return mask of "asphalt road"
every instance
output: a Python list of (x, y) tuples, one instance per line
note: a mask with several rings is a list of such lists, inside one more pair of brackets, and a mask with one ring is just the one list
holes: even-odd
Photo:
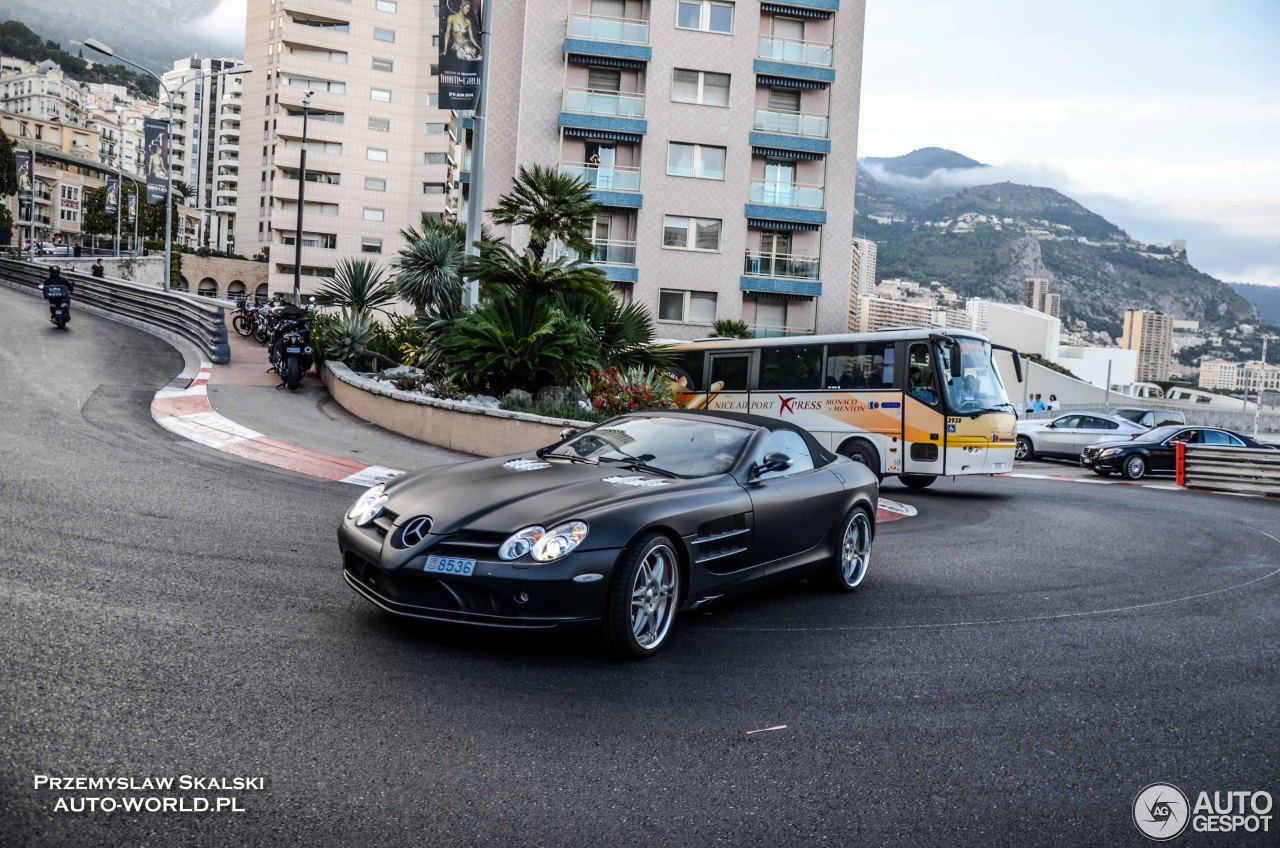
[[(617, 663), (582, 639), (495, 635), (394, 623), (354, 595), (341, 581), (333, 531), (355, 490), (246, 464), (171, 436), (148, 418), (150, 394), (182, 368), (178, 355), (154, 338), (81, 313), (64, 334), (52, 329), (41, 301), (0, 288), (0, 815), (0, 845), (587, 845), (1147, 845), (1130, 820), (1133, 796), (1148, 783), (1167, 780), (1187, 790), (1280, 789), (1277, 639), (1280, 628), (1280, 544), (1275, 501), (1029, 479), (967, 480), (904, 496), (921, 515), (882, 527), (865, 587), (850, 597), (825, 595), (800, 584), (682, 617), (667, 651), (647, 663)], [(35, 777), (264, 776), (264, 790), (185, 794), (236, 795), (245, 813), (55, 813), (57, 800), (119, 793), (34, 789)], [(1275, 844), (1267, 837), (1186, 835), (1177, 844)]]

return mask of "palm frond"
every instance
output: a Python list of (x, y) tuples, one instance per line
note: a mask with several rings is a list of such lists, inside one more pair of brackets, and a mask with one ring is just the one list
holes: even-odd
[(375, 311), (387, 311), (383, 308), (397, 298), (396, 289), (386, 280), (386, 271), (370, 260), (344, 258), (338, 262), (332, 277), (328, 278), (315, 297), (318, 305), (349, 309), (356, 313), (369, 314)]
[(592, 247), (589, 237), (600, 207), (588, 185), (576, 177), (561, 173), (558, 169), (535, 165), (531, 168), (520, 166), (511, 190), (502, 196), (496, 208), (489, 210), (495, 223), (530, 227), (529, 249), (541, 259), (548, 245), (554, 238), (578, 253), (589, 253)]

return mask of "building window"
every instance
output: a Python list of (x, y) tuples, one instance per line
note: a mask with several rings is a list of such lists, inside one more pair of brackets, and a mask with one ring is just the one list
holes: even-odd
[(386, 132), (390, 130), (390, 119), (370, 117), (368, 120), (368, 128), (373, 131)]
[(338, 64), (347, 64), (348, 54), (344, 52), (324, 50), (310, 48), (299, 48), (295, 47), (290, 50), (291, 55), (297, 56), (303, 58), (330, 62)]
[(291, 16), (291, 21), (296, 24), (300, 25), (313, 27), (335, 32), (345, 33), (349, 32), (349, 22), (341, 21), (331, 19), (311, 18)]
[(423, 194), (444, 194), (446, 189), (446, 185), (438, 183), (423, 183)]
[(432, 106), (438, 106), (439, 98), (438, 92), (429, 92), (427, 98), (427, 105)]
[(397, 3), (393, 0), (376, 0), (376, 10), (384, 12), (395, 13), (397, 9)]
[(372, 68), (378, 71), (389, 72), (393, 72), (393, 61), (388, 59), (374, 58), (372, 60)]
[(424, 154), (424, 164), (429, 165), (443, 165), (448, 164), (448, 154), (443, 152), (428, 152)]
[(375, 28), (373, 34), (374, 39), (382, 42), (393, 43), (395, 42), (395, 35), (394, 31)]
[[(306, 176), (306, 181), (321, 184), (339, 185), (341, 182), (341, 176), (339, 173), (308, 170)], [(300, 169), (282, 168), (284, 178), (290, 180), (298, 181), (300, 174)]]
[(728, 34), (733, 33), (734, 4), (715, 0), (678, 0), (677, 28)]
[(388, 161), (388, 151), (384, 149), (369, 147), (367, 150), (367, 159), (371, 161), (385, 162)]
[(390, 90), (375, 88), (371, 88), (370, 93), (370, 98), (375, 101), (382, 102), (390, 102), (391, 98), (391, 94)]
[(345, 82), (294, 76), (286, 76), (285, 85), (301, 87), (317, 91), (325, 91), (330, 93), (345, 94)]
[(383, 242), (381, 238), (364, 237), (361, 241), (361, 251), (367, 253), (374, 253), (378, 254), (382, 253), (382, 246)]
[(716, 311), (716, 293), (681, 290), (661, 289), (660, 293), (659, 310), (659, 320), (685, 323), (714, 324)]
[(447, 131), (447, 125), (444, 123), (430, 122), (426, 124), (426, 133), (429, 135), (444, 135)]
[(371, 221), (380, 222), (384, 220), (385, 214), (383, 209), (373, 208), (366, 208), (363, 209), (363, 218), (367, 221)]
[(730, 75), (683, 69), (675, 69), (673, 73), (672, 101), (705, 105), (729, 106)]
[[(304, 232), (302, 238), (302, 246), (306, 248), (335, 249), (337, 240), (336, 234), (314, 233)], [(290, 245), (296, 244), (296, 238), (293, 233), (282, 233), (281, 240), (283, 244)]]
[(722, 221), (718, 219), (707, 219), (668, 215), (664, 217), (663, 246), (667, 248), (715, 252), (719, 251)]
[(667, 175), (723, 180), (725, 175), (726, 148), (701, 145), (671, 142), (669, 145)]
[(365, 189), (372, 191), (386, 191), (386, 180), (382, 178), (366, 177), (365, 180)]
[(429, 76), (439, 76), (439, 64), (429, 64)]

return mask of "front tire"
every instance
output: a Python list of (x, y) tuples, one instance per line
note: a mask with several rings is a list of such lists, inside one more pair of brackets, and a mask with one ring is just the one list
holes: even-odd
[(615, 571), (604, 622), (605, 636), (613, 652), (627, 658), (645, 658), (654, 654), (664, 645), (671, 630), (679, 604), (680, 592), (680, 572), (677, 555), (669, 538), (657, 533), (652, 533), (638, 539), (624, 552)]
[(252, 335), (255, 341), (261, 344), (266, 344), (268, 336), (268, 330), (265, 324), (259, 322), (254, 324), (252, 330)]
[(232, 327), (241, 337), (246, 337), (252, 334), (253, 327), (248, 317), (243, 314), (236, 314), (232, 320)]
[(1147, 464), (1146, 460), (1143, 456), (1135, 454), (1125, 458), (1124, 459), (1121, 466), (1121, 473), (1124, 478), (1130, 480), (1136, 480), (1141, 479), (1147, 474)]
[(851, 592), (859, 586), (865, 577), (871, 559), (874, 525), (869, 514), (865, 509), (859, 507), (851, 510), (842, 523), (842, 529), (835, 554), (822, 570), (813, 575), (813, 582), (822, 588), (837, 592)]
[(928, 487), (937, 479), (936, 475), (899, 475), (899, 480), (906, 488), (914, 490), (921, 490)]
[(301, 378), (301, 364), (298, 355), (290, 355), (287, 359), (284, 376), (284, 381), (287, 387), (291, 391), (296, 391), (299, 386)]
[(1030, 439), (1026, 437), (1020, 436), (1016, 439), (1015, 456), (1015, 461), (1027, 461), (1035, 458), (1035, 453)]

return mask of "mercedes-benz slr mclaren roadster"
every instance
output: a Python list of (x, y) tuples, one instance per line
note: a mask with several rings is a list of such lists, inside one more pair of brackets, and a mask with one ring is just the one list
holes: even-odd
[(732, 413), (655, 411), (617, 417), (537, 451), (404, 475), (366, 491), (347, 512), (338, 532), (346, 583), (370, 602), (395, 615), (500, 628), (532, 629), (573, 626), (601, 629), (614, 651), (631, 658), (652, 655), (667, 642), (677, 613), (761, 583), (805, 577), (836, 591), (852, 591), (864, 580), (871, 557), (878, 493), (876, 477), (867, 467), (827, 451), (806, 431), (782, 421)]

